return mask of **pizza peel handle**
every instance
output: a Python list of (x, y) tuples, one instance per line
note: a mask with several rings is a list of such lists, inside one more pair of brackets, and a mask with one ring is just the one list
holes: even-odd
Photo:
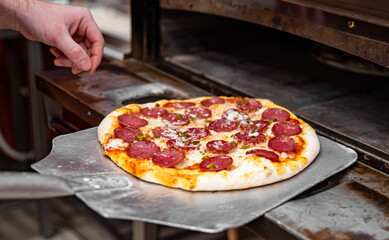
[(35, 173), (21, 172), (0, 172), (0, 199), (37, 199), (57, 197), (67, 196), (74, 195), (74, 192), (68, 185), (65, 181), (59, 178), (50, 176), (46, 176)]

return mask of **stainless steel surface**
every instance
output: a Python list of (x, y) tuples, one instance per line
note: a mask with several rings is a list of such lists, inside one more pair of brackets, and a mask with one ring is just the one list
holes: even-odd
[(39, 174), (35, 173), (19, 172), (0, 172), (0, 199), (37, 199), (57, 197), (73, 195), (74, 192), (69, 186), (66, 182), (58, 178), (50, 176), (43, 176)]
[[(357, 161), (356, 164), (344, 171), (330, 178), (324, 182), (325, 191), (316, 192), (312, 195), (300, 198), (294, 199), (268, 212), (261, 220), (250, 223), (248, 227), (263, 236), (278, 237), (278, 239), (291, 239), (279, 237), (282, 231), (293, 233), (293, 236), (298, 239), (388, 239), (389, 233), (389, 194), (387, 190), (389, 182), (389, 175), (384, 174)], [(277, 226), (268, 225), (269, 222), (277, 224)]]
[(281, 204), (325, 179), (346, 168), (356, 161), (357, 156), (354, 151), (320, 136), (321, 151), (316, 160), (305, 170), (291, 179), (267, 186), (237, 191), (211, 192), (192, 192), (169, 188), (139, 180), (123, 171), (107, 158), (103, 156), (96, 134), (97, 128), (93, 128), (82, 131), (54, 138), (52, 152), (44, 159), (32, 166), (35, 170), (45, 175), (52, 175), (67, 179), (79, 198), (104, 217), (148, 222), (210, 233), (241, 226), (255, 219), (271, 209)]

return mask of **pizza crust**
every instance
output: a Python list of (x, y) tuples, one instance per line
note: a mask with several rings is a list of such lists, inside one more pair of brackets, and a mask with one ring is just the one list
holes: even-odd
[[(217, 191), (224, 190), (243, 189), (265, 185), (284, 180), (297, 174), (309, 165), (316, 157), (320, 150), (320, 144), (314, 129), (300, 119), (299, 120), (302, 127), (302, 132), (297, 140), (303, 142), (304, 147), (297, 159), (288, 160), (282, 157), (280, 162), (273, 162), (267, 159), (253, 155), (246, 155), (235, 162), (233, 170), (224, 170), (217, 172), (205, 172), (198, 169), (189, 169), (165, 168), (155, 165), (151, 160), (130, 158), (125, 152), (126, 143), (114, 143), (111, 137), (115, 128), (119, 127), (117, 117), (124, 113), (135, 113), (144, 107), (154, 107), (157, 102), (162, 106), (166, 102), (184, 101), (195, 102), (199, 102), (211, 97), (201, 97), (201, 98), (182, 100), (163, 100), (152, 103), (138, 105), (133, 104), (117, 109), (105, 117), (98, 127), (98, 139), (102, 143), (104, 153), (108, 156), (120, 167), (126, 171), (143, 180), (171, 187), (194, 191)], [(285, 108), (281, 107), (266, 99), (255, 99), (262, 103), (263, 109), (275, 107), (283, 109), (289, 112), (291, 118), (298, 119), (295, 115)], [(224, 111), (221, 105), (213, 105), (209, 108), (215, 112)], [(153, 126), (147, 118), (150, 126), (143, 127), (146, 129)], [(117, 146), (118, 150), (110, 151)], [(107, 151), (107, 146), (113, 147)], [(231, 99), (231, 97), (222, 97), (226, 99)]]

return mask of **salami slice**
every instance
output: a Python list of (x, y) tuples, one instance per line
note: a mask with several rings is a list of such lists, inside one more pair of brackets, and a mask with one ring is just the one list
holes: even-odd
[(234, 121), (230, 121), (226, 119), (220, 119), (218, 120), (213, 121), (209, 124), (209, 128), (214, 131), (219, 132), (228, 132), (234, 130), (238, 128), (238, 123)]
[(268, 141), (268, 147), (276, 151), (281, 152), (290, 152), (294, 151), (297, 146), (297, 144), (294, 140), (294, 139), (284, 136), (276, 136)]
[(210, 109), (204, 108), (189, 108), (185, 110), (186, 115), (191, 118), (196, 119), (203, 119), (210, 118), (212, 115), (212, 111)]
[(281, 122), (273, 125), (272, 130), (275, 136), (281, 136), (279, 135), (287, 136), (291, 136), (296, 135), (301, 133), (302, 131), (301, 127), (292, 123), (288, 122)]
[(236, 105), (240, 110), (249, 112), (258, 110), (258, 109), (262, 108), (262, 104), (258, 101), (254, 99), (246, 98), (244, 98), (237, 101), (236, 100)]
[(234, 137), (238, 142), (246, 144), (250, 144), (250, 145), (262, 143), (266, 141), (266, 136), (263, 134), (257, 131), (243, 131), (245, 132), (240, 132), (235, 134)]
[(169, 125), (181, 126), (189, 124), (190, 122), (187, 116), (182, 114), (176, 113), (169, 113), (163, 116), (164, 122), (168, 124)]
[(227, 153), (229, 152), (237, 146), (236, 144), (230, 143), (226, 141), (222, 140), (212, 140), (207, 143), (206, 146), (210, 152), (216, 153), (218, 154), (223, 153)]
[(223, 98), (217, 97), (212, 97), (214, 98), (210, 98), (202, 101), (201, 104), (202, 105), (206, 107), (209, 107), (216, 104), (221, 104), (225, 103), (225, 100)]
[(170, 148), (163, 151), (159, 152), (154, 155), (152, 159), (153, 163), (159, 166), (164, 167), (173, 167), (184, 160), (185, 156), (185, 153), (181, 151), (174, 148)]
[(197, 149), (200, 147), (200, 143), (199, 141), (195, 141), (182, 139), (172, 139), (168, 141), (167, 140), (167, 145), (171, 147), (180, 149), (188, 151), (191, 150)]
[(290, 115), (288, 111), (278, 108), (270, 108), (266, 110), (262, 113), (262, 119), (265, 120), (270, 120), (275, 119), (278, 121), (285, 121), (289, 119)]
[(227, 169), (233, 163), (233, 159), (231, 157), (225, 156), (215, 156), (207, 159), (206, 159), (200, 163), (200, 169), (204, 171), (219, 171)]
[(172, 139), (178, 138), (180, 131), (178, 129), (167, 127), (157, 127), (152, 130), (152, 132), (156, 138), (161, 137)]
[(134, 128), (139, 128), (147, 125), (149, 123), (144, 119), (142, 119), (132, 114), (123, 114), (117, 117), (118, 120), (120, 125), (125, 127)]
[(233, 121), (244, 124), (247, 124), (248, 118), (249, 120), (249, 115), (244, 113), (241, 111), (237, 109), (230, 108), (223, 112), (222, 117), (222, 118), (226, 119), (230, 121)]
[(134, 141), (134, 137), (137, 135), (141, 135), (142, 133), (139, 129), (127, 128), (119, 127), (121, 128), (116, 128), (114, 131), (115, 137), (118, 138), (122, 139), (125, 142), (129, 143), (133, 143)]
[(270, 122), (261, 120), (257, 120), (246, 124), (241, 124), (243, 125), (239, 126), (245, 130), (258, 131), (258, 132), (261, 131), (265, 130), (266, 128), (269, 124), (269, 123)]
[(168, 108), (183, 109), (195, 106), (196, 104), (192, 102), (169, 102), (165, 104), (164, 103), (163, 107)]
[(254, 155), (268, 159), (275, 162), (278, 161), (279, 161), (279, 155), (271, 151), (266, 150), (262, 149), (254, 149), (249, 151), (248, 152), (247, 150), (246, 155)]
[(163, 116), (167, 113), (167, 110), (163, 108), (159, 107), (154, 107), (156, 108), (150, 108), (152, 109), (146, 108), (142, 108), (140, 111), (141, 114), (146, 117), (151, 118), (157, 118)]
[(210, 133), (207, 129), (203, 128), (190, 128), (182, 134), (186, 139), (193, 140), (199, 140), (205, 138), (210, 135)]
[(127, 153), (130, 157), (146, 159), (151, 157), (155, 154), (159, 152), (160, 152), (160, 148), (153, 142), (148, 140), (149, 141), (142, 141), (136, 142), (130, 145), (129, 146), (127, 149)]

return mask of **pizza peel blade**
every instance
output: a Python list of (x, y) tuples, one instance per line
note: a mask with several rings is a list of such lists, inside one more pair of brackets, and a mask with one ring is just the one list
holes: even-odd
[(165, 187), (140, 180), (128, 174), (118, 167), (102, 153), (100, 144), (97, 138), (97, 127), (57, 137), (53, 141), (53, 148), (50, 154), (42, 160), (32, 165), (33, 169), (44, 175), (50, 175), (66, 179), (78, 198), (82, 200), (88, 206), (106, 218), (110, 218), (141, 221), (204, 232), (213, 233), (241, 226), (261, 216), (265, 213), (351, 165), (356, 161), (357, 155), (355, 151), (326, 138), (319, 136), (321, 151), (313, 163), (295, 177), (270, 185), (243, 190), (215, 192), (192, 192)]

